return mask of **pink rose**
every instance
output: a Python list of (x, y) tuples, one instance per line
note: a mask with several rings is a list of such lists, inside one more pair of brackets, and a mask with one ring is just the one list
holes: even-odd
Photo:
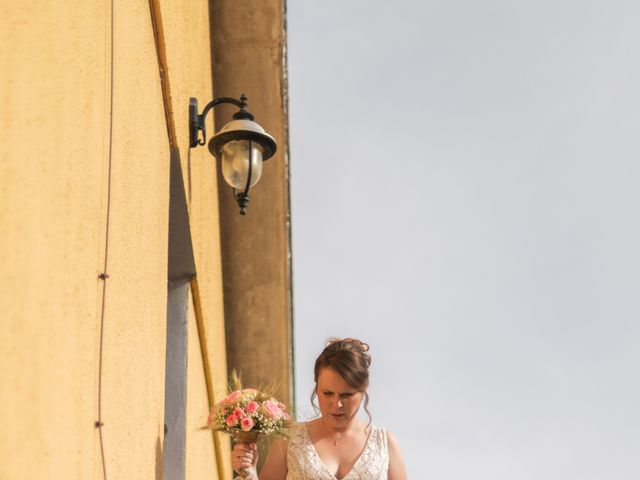
[(277, 402), (270, 400), (266, 400), (263, 404), (262, 409), (262, 413), (267, 417), (271, 419), (279, 419), (283, 417), (284, 413), (278, 406)]
[(246, 411), (250, 414), (252, 414), (258, 411), (259, 407), (259, 404), (255, 401), (253, 400), (249, 402), (248, 403), (245, 408), (246, 408)]
[(229, 416), (228, 416), (225, 421), (227, 425), (227, 426), (232, 427), (236, 425), (237, 424), (237, 420), (235, 416), (233, 414)]
[(232, 403), (238, 400), (242, 397), (242, 393), (240, 390), (236, 390), (228, 395), (223, 401), (225, 403)]
[(250, 417), (246, 417), (241, 419), (240, 423), (241, 425), (241, 429), (244, 431), (248, 431), (252, 429), (254, 425), (254, 420)]
[(246, 416), (246, 415), (243, 409), (239, 407), (238, 407), (233, 410), (232, 416), (237, 419), (240, 419)]

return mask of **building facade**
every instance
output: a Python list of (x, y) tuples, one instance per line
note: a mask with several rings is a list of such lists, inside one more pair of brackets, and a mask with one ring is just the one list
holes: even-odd
[[(291, 291), (289, 225), (285, 14), (283, 1), (87, 0), (64, 2), (2, 2), (0, 9), (1, 109), (0, 182), (0, 306), (0, 479), (46, 478), (51, 479), (216, 479), (231, 478), (228, 441), (204, 429), (210, 405), (225, 392), (229, 369), (238, 368), (247, 384), (278, 383), (278, 395), (292, 403)], [(249, 98), (249, 109), (279, 143), (279, 152), (265, 164), (262, 180), (252, 191), (248, 215), (241, 217), (226, 185), (220, 181), (219, 166), (205, 147), (188, 148), (188, 98), (196, 96), (201, 107), (214, 97), (243, 94)], [(232, 109), (216, 109), (215, 125), (229, 121)], [(209, 116), (206, 131), (214, 133), (214, 118)]]

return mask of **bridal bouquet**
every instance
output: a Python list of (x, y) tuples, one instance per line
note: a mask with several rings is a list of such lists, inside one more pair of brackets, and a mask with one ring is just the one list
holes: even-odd
[[(231, 435), (236, 442), (245, 443), (255, 443), (260, 435), (275, 435), (287, 436), (291, 423), (291, 418), (285, 409), (285, 405), (277, 400), (273, 396), (253, 388), (242, 388), (240, 380), (235, 370), (231, 377), (232, 391), (223, 399), (214, 405), (208, 419), (207, 427), (213, 430), (222, 432)], [(244, 469), (239, 472), (241, 478), (247, 478), (250, 474)]]
[(291, 423), (291, 417), (285, 410), (285, 405), (266, 393), (251, 388), (234, 390), (214, 406), (208, 420), (208, 428), (230, 434), (238, 441), (250, 443), (257, 439), (258, 434), (286, 436)]

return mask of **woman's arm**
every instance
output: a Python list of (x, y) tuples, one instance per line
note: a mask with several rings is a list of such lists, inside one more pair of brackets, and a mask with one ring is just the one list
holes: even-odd
[(259, 475), (259, 480), (285, 480), (287, 473), (287, 457), (288, 441), (285, 439), (277, 438), (272, 444), (268, 455)]
[(407, 480), (407, 474), (403, 458), (398, 444), (394, 436), (389, 432), (387, 432), (387, 439), (389, 458), (388, 480)]

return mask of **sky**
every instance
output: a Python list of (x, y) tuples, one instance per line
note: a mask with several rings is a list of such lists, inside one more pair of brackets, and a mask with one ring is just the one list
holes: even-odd
[(329, 336), (353, 336), (370, 343), (373, 360), (369, 390), (374, 423), (393, 431), (402, 448), (410, 478), (449, 480), (637, 480), (640, 469), (640, 252), (640, 189), (640, 4), (636, 1), (410, 0), (290, 0), (287, 5), (294, 297), (294, 332), (296, 399), (300, 418), (310, 415), (313, 362)]

